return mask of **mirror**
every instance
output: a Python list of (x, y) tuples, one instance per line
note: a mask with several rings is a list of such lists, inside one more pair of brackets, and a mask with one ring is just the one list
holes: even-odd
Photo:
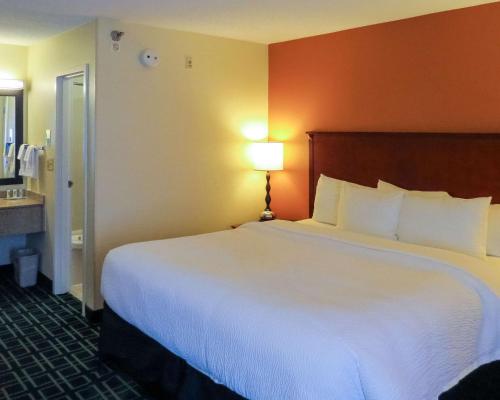
[(23, 140), (23, 90), (0, 90), (0, 147), (1, 151), (0, 170), (0, 185), (6, 185), (19, 184), (23, 182), (22, 177), (19, 176), (19, 162), (17, 159), (18, 150)]

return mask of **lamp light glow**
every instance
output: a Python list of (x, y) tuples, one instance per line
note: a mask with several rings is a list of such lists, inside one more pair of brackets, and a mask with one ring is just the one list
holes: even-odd
[(264, 142), (260, 143), (253, 143), (251, 150), (251, 155), (255, 170), (268, 171), (274, 171), (283, 170), (283, 143), (279, 142)]
[(24, 83), (22, 80), (10, 79), (0, 79), (0, 89), (7, 90), (22, 90), (24, 87)]
[(268, 132), (267, 123), (261, 122), (250, 122), (243, 125), (242, 130), (243, 136), (250, 140), (262, 140), (268, 137)]

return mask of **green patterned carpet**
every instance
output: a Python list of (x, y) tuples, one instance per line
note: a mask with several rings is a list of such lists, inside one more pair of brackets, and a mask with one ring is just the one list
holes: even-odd
[(41, 287), (26, 289), (19, 288), (12, 279), (10, 272), (2, 271), (0, 275), (0, 400), (60, 400), (79, 399), (83, 400), (106, 399), (150, 399), (133, 380), (112, 370), (97, 359), (98, 326), (90, 325), (80, 314), (81, 303), (70, 295), (54, 296)]

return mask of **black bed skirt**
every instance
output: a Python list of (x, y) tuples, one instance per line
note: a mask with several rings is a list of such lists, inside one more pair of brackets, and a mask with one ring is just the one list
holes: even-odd
[(182, 359), (173, 354), (158, 343), (124, 320), (105, 304), (103, 312), (101, 331), (99, 342), (99, 353), (101, 360), (115, 369), (120, 370), (130, 375), (153, 395), (160, 399), (193, 400), (246, 400), (222, 385), (217, 384), (205, 375), (191, 367)]
[[(99, 351), (101, 359), (113, 368), (120, 370), (130, 375), (158, 399), (170, 400), (246, 400), (222, 385), (217, 384), (205, 375), (190, 366), (182, 359), (173, 354), (158, 343), (124, 320), (105, 304), (104, 308), (99, 345)], [(438, 400), (500, 400), (500, 362), (495, 362), (481, 367), (472, 373), (456, 386), (440, 396)]]

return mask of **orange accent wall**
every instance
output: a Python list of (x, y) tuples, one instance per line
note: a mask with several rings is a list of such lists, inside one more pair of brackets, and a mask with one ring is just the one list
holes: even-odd
[(269, 126), (271, 139), (285, 141), (285, 171), (272, 174), (272, 208), (282, 218), (306, 218), (308, 213), (308, 144), (305, 132), (309, 130), (366, 131), (500, 132), (500, 2), (430, 15), (269, 45)]

